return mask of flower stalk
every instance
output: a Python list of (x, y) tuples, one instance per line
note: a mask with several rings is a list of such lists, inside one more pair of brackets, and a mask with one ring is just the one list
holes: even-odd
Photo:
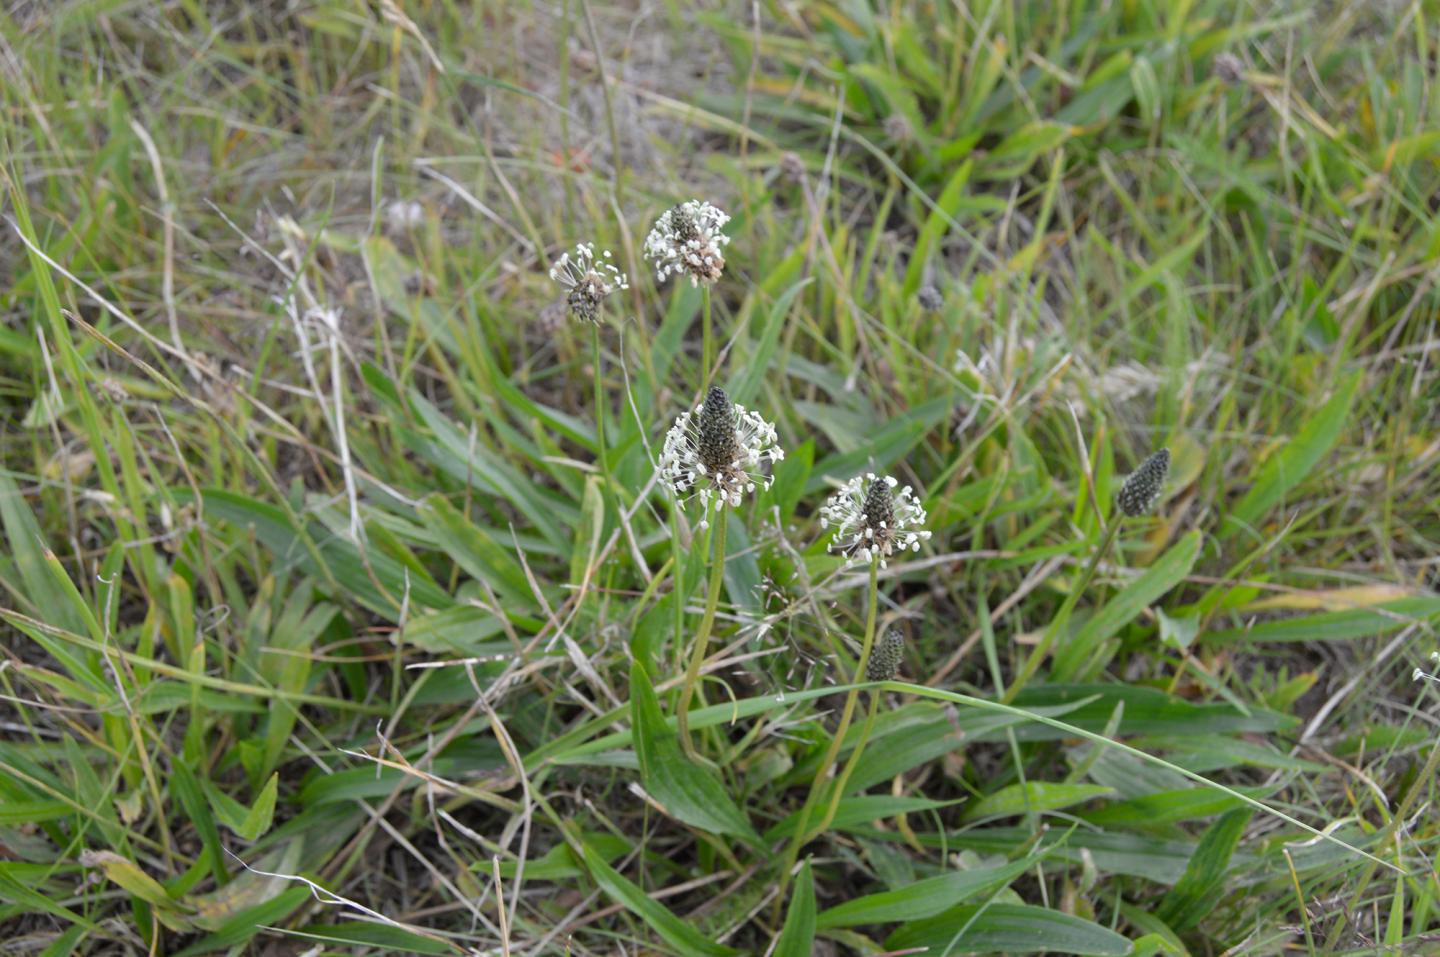
[(710, 537), (710, 569), (704, 609), (700, 627), (693, 640), (691, 652), (683, 678), (681, 693), (676, 712), (679, 738), (683, 750), (690, 759), (699, 762), (705, 761), (695, 749), (689, 730), (688, 713), (708, 645), (717, 610), (726, 557), (726, 532), (728, 521), (721, 513), (711, 526)]
[(709, 284), (702, 288), (702, 371), (703, 385), (707, 390), (710, 386), (714, 359), (714, 352), (711, 311), (711, 294)]
[[(826, 787), (826, 779), (834, 767), (854, 716), (860, 690), (853, 688), (847, 693), (839, 725), (831, 739), (814, 778), (787, 848), (785, 861), (781, 871), (781, 884), (776, 899), (777, 909), (784, 896), (785, 886), (802, 847), (826, 828), (833, 817), (827, 810), (827, 820), (820, 826), (812, 829), (810, 822)], [(878, 561), (872, 561), (869, 568), (868, 599), (865, 631), (859, 658), (852, 676), (852, 683), (858, 683), (866, 673), (873, 645), (878, 604)], [(836, 780), (837, 789), (843, 787), (843, 782)]]
[[(776, 429), (757, 414), (732, 403), (724, 388), (710, 387), (703, 403), (692, 412), (682, 412), (667, 435), (658, 465), (659, 475), (675, 496), (675, 508), (680, 510), (691, 495), (699, 497), (705, 511), (699, 528), (710, 528), (710, 572), (704, 613), (700, 628), (693, 640), (677, 709), (677, 722), (683, 751), (692, 759), (701, 760), (689, 735), (688, 712), (713, 627), (725, 565), (727, 518), (724, 507), (739, 508), (746, 493), (773, 483), (766, 466), (784, 459), (783, 451), (776, 443)], [(683, 642), (682, 597), (677, 597), (676, 641)], [(677, 564), (679, 570), (680, 549), (673, 521)]]
[(603, 362), (600, 336), (601, 322), (597, 321), (592, 325), (591, 334), (594, 372), (593, 379), (593, 402), (595, 413), (597, 444), (597, 454), (602, 476), (602, 485), (608, 485), (609, 477), (607, 446), (605, 430), (606, 411), (603, 384)]
[(1125, 517), (1138, 517), (1153, 510), (1160, 498), (1170, 463), (1169, 449), (1162, 448), (1150, 456), (1124, 480), (1116, 498), (1120, 514), (1112, 517), (1097, 548), (1092, 554), (1077, 585), (1069, 593), (1033, 651), (1026, 659), (1003, 696), (1002, 703), (1010, 704), (1034, 675), (1042, 661), (1049, 655), (1061, 631), (1065, 628), (1079, 598), (1088, 587), (1101, 562), (1108, 553)]

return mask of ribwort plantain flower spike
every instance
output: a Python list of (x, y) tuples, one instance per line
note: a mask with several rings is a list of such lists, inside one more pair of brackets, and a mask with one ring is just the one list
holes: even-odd
[(784, 451), (779, 447), (775, 428), (758, 414), (732, 403), (723, 388), (711, 387), (703, 403), (692, 412), (681, 413), (667, 434), (659, 462), (660, 476), (673, 492), (682, 508), (689, 497), (698, 496), (706, 510), (713, 498), (718, 507), (739, 507), (744, 495), (760, 486), (768, 489), (773, 481), (764, 466), (784, 460)]
[(1159, 500), (1170, 465), (1170, 453), (1168, 448), (1163, 448), (1149, 456), (1132, 474), (1125, 479), (1117, 496), (1118, 505), (1122, 513), (1129, 517), (1136, 517), (1150, 512)]
[(566, 304), (572, 319), (598, 324), (600, 317), (600, 307), (604, 299), (614, 291), (628, 289), (628, 277), (611, 262), (612, 255), (609, 250), (603, 250), (598, 261), (593, 243), (581, 243), (576, 246), (573, 253), (564, 253), (554, 264), (549, 273), (550, 277), (568, 289)]
[(1244, 79), (1245, 71), (1245, 66), (1242, 60), (1233, 54), (1226, 52), (1222, 52), (1215, 57), (1211, 65), (1212, 74), (1224, 84), (1228, 86), (1234, 86), (1238, 84)]
[(872, 651), (866, 666), (866, 681), (888, 681), (895, 678), (903, 658), (904, 638), (898, 629), (892, 628), (881, 638)]
[(725, 212), (707, 202), (691, 200), (669, 209), (658, 219), (644, 243), (643, 254), (657, 269), (657, 281), (663, 282), (671, 273), (688, 275), (695, 286), (714, 284), (722, 275), (725, 263), (721, 250), (731, 241), (721, 230), (731, 219)]
[(835, 527), (836, 533), (828, 549), (845, 554), (851, 564), (878, 561), (880, 568), (886, 567), (888, 558), (898, 551), (919, 551), (920, 542), (931, 538), (931, 532), (920, 527), (928, 517), (908, 484), (896, 494), (897, 480), (888, 476), (881, 477), (868, 473), (848, 482), (820, 508), (819, 516), (824, 527)]
[(920, 287), (916, 295), (916, 300), (921, 308), (929, 312), (938, 312), (944, 307), (944, 296), (936, 286), (928, 284)]

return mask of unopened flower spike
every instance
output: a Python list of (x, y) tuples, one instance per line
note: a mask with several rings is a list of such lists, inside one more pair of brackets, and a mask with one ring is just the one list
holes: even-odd
[(1245, 78), (1245, 64), (1239, 57), (1227, 52), (1222, 52), (1213, 59), (1211, 67), (1212, 73), (1224, 84), (1228, 86), (1235, 86)]
[(892, 628), (878, 641), (872, 650), (866, 666), (866, 681), (887, 681), (895, 678), (903, 658), (904, 638), (899, 630)]
[(1125, 479), (1117, 496), (1117, 502), (1122, 513), (1129, 517), (1136, 517), (1150, 512), (1156, 505), (1161, 495), (1170, 464), (1170, 453), (1168, 448), (1163, 448), (1149, 456), (1131, 475)]
[(594, 243), (581, 243), (571, 252), (564, 253), (554, 264), (549, 273), (550, 277), (568, 289), (566, 305), (573, 319), (594, 323), (599, 321), (601, 302), (612, 292), (629, 288), (627, 276), (611, 262), (612, 253), (604, 249), (597, 260)]
[(671, 273), (688, 275), (694, 285), (711, 285), (721, 277), (725, 264), (722, 250), (731, 239), (720, 230), (729, 222), (729, 215), (706, 201), (691, 200), (670, 209), (658, 219), (644, 243), (643, 254), (656, 268), (658, 281), (663, 282)]
[(919, 551), (921, 541), (931, 538), (931, 532), (920, 527), (928, 517), (908, 484), (896, 493), (897, 480), (888, 476), (880, 477), (868, 472), (864, 477), (857, 477), (844, 484), (818, 512), (822, 525), (836, 530), (829, 549), (846, 555), (850, 564), (877, 561), (882, 569), (886, 567), (888, 558), (902, 550)]
[(719, 506), (739, 507), (745, 493), (753, 491), (759, 486), (768, 489), (774, 480), (764, 466), (783, 460), (785, 452), (779, 447), (775, 428), (758, 414), (733, 403), (722, 388), (712, 387), (701, 404), (692, 412), (681, 413), (667, 434), (659, 462), (660, 477), (673, 491), (681, 508), (691, 496), (698, 496), (706, 508), (713, 498)]

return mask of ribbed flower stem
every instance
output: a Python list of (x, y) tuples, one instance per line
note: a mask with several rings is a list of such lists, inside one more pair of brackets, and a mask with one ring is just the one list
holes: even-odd
[(710, 523), (711, 565), (705, 607), (700, 627), (694, 639), (690, 658), (684, 675), (681, 693), (676, 713), (680, 743), (687, 756), (696, 762), (704, 760), (694, 748), (689, 732), (688, 712), (708, 644), (716, 613), (725, 565), (727, 517), (722, 508), (707, 508), (706, 519)]
[(703, 389), (708, 390), (711, 382), (714, 349), (712, 333), (711, 302), (711, 293), (709, 285), (704, 285), (702, 289), (702, 367)]
[[(854, 688), (848, 692), (840, 721), (813, 780), (794, 832), (787, 848), (785, 863), (780, 876), (780, 885), (776, 900), (777, 911), (784, 898), (785, 887), (802, 846), (823, 831), (823, 827), (811, 833), (810, 820), (825, 788), (826, 778), (836, 761), (853, 718), (860, 690)], [(874, 641), (878, 599), (878, 561), (871, 561), (870, 566), (866, 628), (860, 656), (852, 677), (852, 684), (863, 680)]]
[(608, 487), (609, 480), (605, 431), (605, 418), (602, 357), (600, 334), (601, 323), (597, 321), (592, 326), (593, 376), (594, 408), (596, 427), (598, 459), (602, 474), (602, 485)]
[(846, 764), (836, 779), (824, 817), (812, 830), (811, 837), (817, 836), (825, 831), (833, 821), (838, 811), (838, 806), (844, 793), (849, 779), (858, 765), (872, 732), (882, 692), (879, 688), (870, 690), (870, 697), (865, 720), (855, 746)]
[(1080, 580), (1067, 596), (1060, 609), (1050, 623), (1040, 641), (1014, 678), (1002, 699), (1002, 703), (1010, 704), (1034, 674), (1043, 660), (1047, 657), (1060, 633), (1064, 628), (1080, 596), (1088, 586), (1113, 541), (1122, 521), (1121, 516), (1115, 515), (1105, 532), (1102, 541), (1093, 554)]

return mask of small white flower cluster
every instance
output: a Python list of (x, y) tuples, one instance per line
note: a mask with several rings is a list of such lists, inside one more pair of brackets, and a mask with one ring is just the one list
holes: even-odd
[(598, 261), (593, 243), (581, 243), (576, 245), (573, 253), (563, 253), (549, 271), (550, 278), (568, 289), (567, 302), (571, 315), (579, 321), (599, 322), (599, 306), (603, 299), (614, 291), (629, 289), (628, 277), (613, 262), (610, 250), (603, 250)]
[(720, 230), (730, 221), (729, 215), (706, 201), (691, 200), (669, 210), (660, 217), (645, 240), (643, 254), (656, 268), (658, 281), (663, 282), (670, 273), (689, 275), (693, 285), (711, 285), (721, 277), (725, 262), (721, 250), (731, 239)]
[[(713, 498), (718, 507), (739, 507), (745, 493), (754, 491), (758, 486), (769, 489), (774, 479), (763, 467), (783, 460), (785, 451), (779, 446), (775, 427), (757, 413), (735, 404), (731, 409), (732, 442), (716, 442), (705, 423), (705, 406), (703, 402), (693, 411), (680, 414), (666, 436), (658, 467), (659, 475), (675, 495), (681, 508), (690, 497), (698, 496), (706, 510)], [(712, 390), (708, 401), (716, 401), (717, 390)], [(726, 402), (721, 391), (719, 401)]]
[(421, 225), (424, 220), (425, 211), (419, 202), (397, 199), (390, 202), (386, 208), (387, 224), (392, 231), (401, 232), (415, 228)]
[[(1417, 666), (1412, 673), (1412, 681), (1428, 680), (1433, 682), (1440, 683), (1440, 676), (1434, 675), (1426, 672)], [(1439, 667), (1440, 665), (1440, 652), (1433, 652), (1430, 657)]]
[[(700, 527), (708, 525), (712, 502), (716, 509), (741, 506), (744, 494), (773, 485), (769, 467), (785, 458), (774, 426), (757, 413), (731, 403), (724, 390), (714, 386), (694, 410), (681, 413), (665, 437), (656, 472), (681, 506), (698, 496), (706, 513)], [(847, 481), (818, 512), (823, 526), (836, 529), (829, 550), (843, 552), (849, 564), (874, 562), (883, 568), (896, 552), (915, 551), (933, 534), (922, 527), (928, 515), (908, 485), (896, 492), (898, 481), (871, 473)], [(722, 251), (731, 240), (722, 230), (730, 221), (729, 215), (710, 203), (692, 199), (669, 209), (659, 217), (645, 241), (642, 255), (654, 266), (660, 283), (671, 275), (688, 275), (695, 286), (712, 285), (722, 277), (725, 263)], [(569, 290), (566, 302), (572, 317), (597, 323), (602, 300), (615, 289), (629, 289), (628, 278), (612, 262), (608, 249), (597, 258), (593, 243), (581, 243), (554, 263), (549, 276)]]
[(919, 550), (921, 541), (928, 540), (932, 533), (920, 527), (928, 516), (908, 485), (896, 493), (897, 480), (890, 476), (878, 477), (872, 472), (845, 483), (819, 511), (822, 526), (835, 528), (835, 535), (828, 549), (847, 555), (847, 564), (878, 562), (881, 568), (886, 567), (888, 558), (898, 552)]

